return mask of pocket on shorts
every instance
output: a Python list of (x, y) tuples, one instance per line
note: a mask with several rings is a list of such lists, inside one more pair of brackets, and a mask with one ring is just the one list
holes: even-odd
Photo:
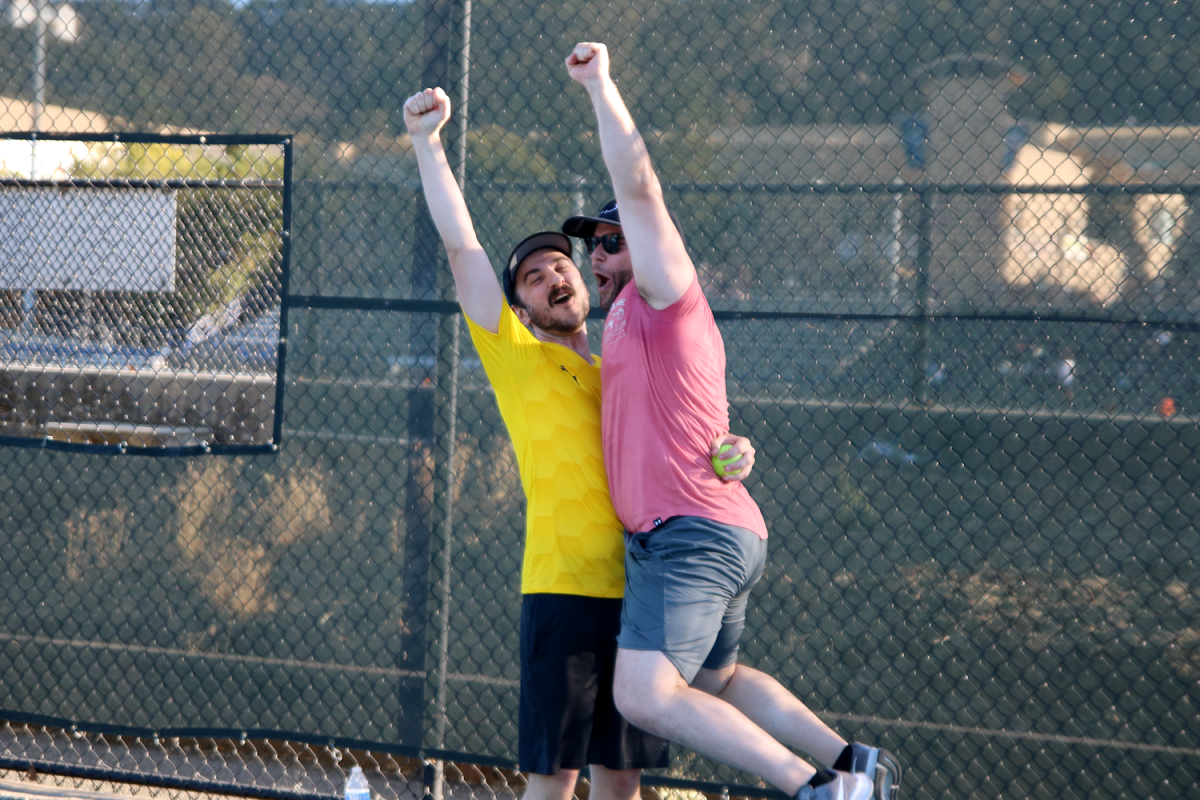
[(649, 538), (652, 532), (642, 532), (627, 536), (626, 549), (628, 556), (639, 562), (646, 562), (658, 560), (660, 558), (649, 548)]

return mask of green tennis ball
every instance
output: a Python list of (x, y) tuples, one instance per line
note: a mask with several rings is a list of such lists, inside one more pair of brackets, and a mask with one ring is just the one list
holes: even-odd
[(729, 444), (725, 444), (721, 446), (717, 455), (711, 457), (714, 471), (720, 477), (736, 474), (740, 472), (740, 468), (736, 469), (727, 469), (727, 465), (732, 463), (740, 458), (740, 455), (735, 455), (723, 460), (720, 456), (733, 446)]

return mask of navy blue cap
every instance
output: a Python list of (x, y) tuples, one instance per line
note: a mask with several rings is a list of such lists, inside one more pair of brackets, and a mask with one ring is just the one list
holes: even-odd
[[(617, 200), (613, 199), (604, 205), (595, 216), (574, 216), (567, 219), (562, 226), (562, 231), (572, 237), (585, 239), (594, 235), (597, 225), (603, 223), (621, 226)], [(683, 234), (681, 222), (675, 213), (668, 208), (668, 214), (686, 247), (686, 239)]]
[(562, 226), (562, 231), (569, 236), (580, 238), (586, 238), (593, 235), (598, 224), (605, 223), (621, 226), (617, 202), (614, 198), (604, 205), (595, 216), (574, 216), (567, 219)]

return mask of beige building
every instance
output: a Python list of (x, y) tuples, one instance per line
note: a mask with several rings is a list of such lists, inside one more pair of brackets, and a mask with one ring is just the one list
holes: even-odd
[[(1183, 193), (1078, 192), (1087, 186), (1195, 183), (1200, 165), (1200, 127), (1084, 126), (1019, 122), (1008, 113), (1007, 100), (1026, 78), (1023, 73), (992, 57), (963, 56), (928, 64), (921, 84), (926, 106), (907, 131), (896, 125), (739, 127), (715, 131), (707, 138), (713, 154), (705, 169), (713, 181), (774, 184), (972, 185), (977, 191), (938, 194), (933, 205), (925, 302), (931, 310), (1004, 307), (1033, 300), (1063, 305), (1115, 302), (1161, 288), (1185, 237), (1189, 208)], [(866, 199), (830, 193), (819, 202), (786, 211), (795, 242), (781, 242), (770, 258), (797, 265), (809, 257), (831, 265), (839, 248), (861, 248), (878, 261), (875, 286), (861, 282), (849, 288), (878, 292), (916, 267), (911, 256), (917, 223), (912, 194), (876, 195), (873, 222), (843, 208)], [(982, 187), (1007, 187), (1017, 191), (982, 191)], [(849, 230), (844, 217), (867, 230)]]
[[(1005, 198), (1007, 224), (1005, 229), (1006, 257), (1000, 269), (1005, 280), (1015, 286), (1044, 283), (1062, 287), (1070, 293), (1106, 305), (1162, 283), (1181, 244), (1190, 206), (1182, 193), (1126, 193), (1082, 194), (1012, 193)], [(1200, 128), (1188, 126), (1076, 127), (1046, 123), (1034, 130), (1029, 142), (1018, 150), (1007, 178), (1018, 188), (1105, 186), (1139, 186), (1193, 182), (1200, 162)]]
[[(11, 176), (52, 180), (68, 178), (72, 166), (88, 157), (90, 149), (86, 143), (52, 141), (0, 140), (0, 176)], [(96, 112), (51, 105), (46, 105), (42, 114), (42, 129), (52, 133), (99, 133), (112, 131), (112, 120)], [(0, 132), (25, 132), (35, 130), (32, 102), (14, 98), (0, 97)]]

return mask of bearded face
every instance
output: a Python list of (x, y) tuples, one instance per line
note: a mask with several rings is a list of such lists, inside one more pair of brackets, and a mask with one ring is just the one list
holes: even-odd
[(583, 328), (590, 306), (588, 292), (579, 271), (567, 256), (554, 250), (539, 250), (529, 255), (518, 267), (515, 282), (516, 294), (521, 303), (519, 309), (528, 318), (521, 321), (547, 332), (559, 335), (573, 334)]
[[(633, 277), (632, 265), (629, 250), (623, 239), (619, 239), (619, 251), (614, 254), (608, 252), (604, 246), (597, 244), (591, 252), (592, 272), (597, 283), (600, 308), (606, 311), (611, 307), (616, 298)], [(593, 239), (597, 241), (606, 234), (620, 234), (622, 230), (620, 226), (600, 222), (596, 227)]]

